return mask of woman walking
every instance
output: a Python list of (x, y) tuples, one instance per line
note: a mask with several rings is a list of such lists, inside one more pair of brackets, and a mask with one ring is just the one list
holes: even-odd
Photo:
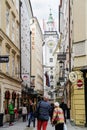
[(59, 107), (59, 103), (57, 102), (54, 103), (54, 108), (52, 120), (52, 125), (54, 121), (56, 121), (55, 128), (55, 130), (63, 130), (64, 128), (64, 115), (63, 110)]

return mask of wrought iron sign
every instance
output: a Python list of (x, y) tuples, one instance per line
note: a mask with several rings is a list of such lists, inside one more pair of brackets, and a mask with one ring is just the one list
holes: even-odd
[(66, 60), (66, 53), (59, 53), (57, 56), (57, 60)]

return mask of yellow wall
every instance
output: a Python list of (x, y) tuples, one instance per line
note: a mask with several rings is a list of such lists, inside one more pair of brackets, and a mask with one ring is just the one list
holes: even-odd
[[(72, 82), (71, 91), (71, 118), (75, 123), (77, 125), (84, 125), (85, 123), (85, 106), (84, 91), (84, 86), (83, 84), (82, 88), (78, 88), (77, 86), (77, 82), (73, 83)], [(83, 81), (82, 77), (82, 73), (78, 72), (77, 71), (78, 79), (82, 79)]]

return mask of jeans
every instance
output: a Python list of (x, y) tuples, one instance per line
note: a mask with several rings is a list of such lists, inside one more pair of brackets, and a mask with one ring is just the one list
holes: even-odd
[(12, 124), (10, 123), (14, 122), (14, 114), (10, 114), (10, 120), (9, 124)]
[(60, 123), (55, 126), (55, 130), (64, 130), (64, 123)]
[(33, 113), (29, 113), (28, 118), (28, 126), (29, 128), (32, 121), (33, 123), (33, 127), (35, 127), (35, 119)]

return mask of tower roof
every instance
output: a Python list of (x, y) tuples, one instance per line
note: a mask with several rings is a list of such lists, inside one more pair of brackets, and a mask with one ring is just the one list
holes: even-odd
[(54, 21), (53, 17), (51, 11), (51, 10), (50, 8), (50, 12), (47, 24), (55, 22)]

